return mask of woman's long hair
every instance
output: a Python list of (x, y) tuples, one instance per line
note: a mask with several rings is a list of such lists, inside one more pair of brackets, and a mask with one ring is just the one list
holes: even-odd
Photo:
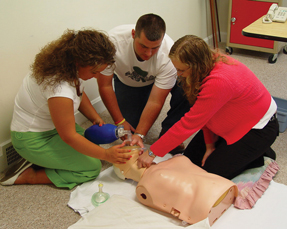
[(48, 85), (52, 87), (63, 81), (68, 81), (72, 86), (77, 77), (77, 69), (76, 62), (80, 67), (95, 66), (103, 64), (113, 65), (114, 61), (114, 57), (116, 50), (114, 45), (104, 33), (93, 30), (85, 30), (76, 32), (73, 30), (66, 30), (62, 36), (58, 39), (53, 41), (42, 48), (40, 52), (36, 56), (34, 62), (31, 66), (32, 74), (39, 85), (43, 85), (45, 89)]
[(175, 59), (186, 65), (190, 67), (191, 71), (190, 75), (186, 77), (179, 77), (179, 81), (181, 84), (187, 98), (190, 104), (193, 105), (196, 100), (198, 94), (203, 80), (205, 77), (209, 75), (214, 66), (216, 62), (221, 61), (228, 63), (226, 56), (222, 54), (218, 51), (214, 51), (210, 49), (206, 42), (202, 39), (196, 36), (192, 35), (186, 35), (175, 42), (170, 51), (169, 56), (171, 59)]

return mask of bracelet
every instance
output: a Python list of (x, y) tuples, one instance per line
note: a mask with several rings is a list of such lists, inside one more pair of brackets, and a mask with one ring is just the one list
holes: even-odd
[(134, 133), (134, 135), (137, 135), (143, 140), (145, 136), (141, 134), (138, 133)]
[(148, 153), (148, 155), (155, 158), (156, 156), (149, 148)]
[(122, 124), (126, 121), (124, 117), (123, 120), (119, 121), (120, 122), (115, 122), (115, 126), (116, 124), (117, 126)]

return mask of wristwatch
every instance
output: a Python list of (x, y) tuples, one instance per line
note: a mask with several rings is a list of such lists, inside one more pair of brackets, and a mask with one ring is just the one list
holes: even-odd
[(134, 135), (137, 135), (143, 140), (145, 136), (141, 134), (138, 133), (134, 133)]
[(157, 157), (156, 156), (149, 148), (148, 152), (149, 156), (153, 157)]

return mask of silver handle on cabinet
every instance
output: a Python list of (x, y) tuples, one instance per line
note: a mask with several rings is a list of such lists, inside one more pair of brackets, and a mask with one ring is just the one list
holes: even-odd
[(231, 19), (231, 23), (232, 21), (234, 23), (236, 20), (235, 16), (234, 18), (233, 16)]

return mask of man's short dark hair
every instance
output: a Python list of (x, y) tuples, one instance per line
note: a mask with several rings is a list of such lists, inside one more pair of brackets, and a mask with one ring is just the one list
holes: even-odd
[(160, 16), (153, 14), (145, 14), (139, 18), (136, 24), (135, 33), (135, 37), (140, 37), (141, 32), (143, 31), (147, 39), (151, 41), (156, 41), (161, 39), (165, 33), (166, 29), (166, 26), (164, 21)]

